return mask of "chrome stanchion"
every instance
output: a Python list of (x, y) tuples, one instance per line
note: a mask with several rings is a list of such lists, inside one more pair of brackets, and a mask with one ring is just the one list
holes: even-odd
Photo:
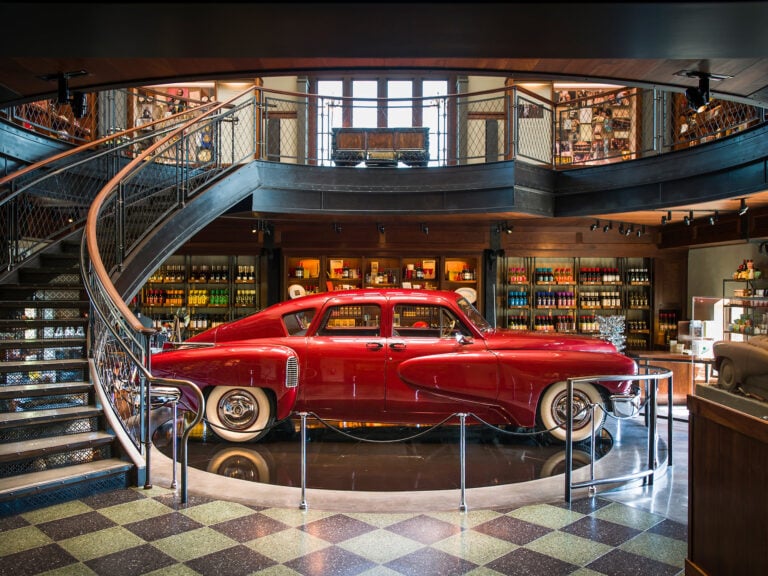
[(301, 424), (301, 501), (298, 507), (302, 510), (308, 509), (308, 504), (306, 498), (306, 445), (307, 441), (306, 424), (307, 412), (300, 412)]
[(569, 504), (572, 502), (572, 466), (573, 444), (572, 440), (573, 422), (572, 416), (573, 400), (573, 382), (570, 378), (567, 380), (566, 409), (566, 431), (565, 454), (565, 502)]
[(174, 489), (177, 487), (177, 428), (178, 424), (177, 417), (178, 412), (177, 405), (178, 403), (175, 399), (172, 403), (172, 421), (173, 425), (172, 436), (172, 451), (173, 455), (172, 460), (173, 469), (172, 476), (171, 488)]
[(460, 493), (461, 491), (459, 510), (465, 512), (467, 509), (465, 498), (466, 492), (466, 459), (465, 455), (466, 449), (466, 430), (465, 425), (466, 417), (466, 413), (460, 413), (458, 414), (460, 421)]

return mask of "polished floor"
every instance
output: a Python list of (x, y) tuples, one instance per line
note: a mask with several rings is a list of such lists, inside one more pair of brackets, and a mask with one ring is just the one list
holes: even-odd
[[(179, 490), (168, 489), (173, 469), (157, 452), (154, 487), (119, 490), (0, 519), (0, 575), (64, 574), (101, 574), (115, 576), (140, 574), (283, 575), (325, 576), (364, 575), (508, 575), (645, 576), (682, 574), (687, 548), (687, 421), (674, 421), (674, 464), (651, 485), (598, 489), (596, 496), (581, 491), (570, 504), (564, 502), (562, 477), (521, 483), (513, 487), (467, 490), (467, 511), (459, 511), (456, 491), (353, 495), (320, 490), (307, 492), (308, 507), (301, 509), (296, 488), (267, 487), (190, 469), (188, 501), (182, 505)], [(617, 444), (606, 459), (625, 451), (634, 461), (632, 433), (642, 425), (617, 430)]]

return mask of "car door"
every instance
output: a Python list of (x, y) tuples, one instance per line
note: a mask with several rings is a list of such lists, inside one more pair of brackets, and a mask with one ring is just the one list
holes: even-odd
[[(470, 409), (478, 399), (484, 403), (494, 401), (498, 393), (498, 363), (495, 355), (487, 350), (482, 339), (475, 339), (465, 320), (455, 311), (440, 304), (398, 302), (392, 306), (392, 329), (386, 343), (386, 410), (391, 413), (416, 414), (445, 413)], [(457, 334), (464, 337), (463, 342), (456, 338)]]
[(379, 302), (332, 299), (320, 315), (316, 329), (312, 330), (307, 340), (300, 398), (301, 409), (315, 412), (322, 416), (337, 419), (376, 420), (383, 406), (385, 383), (384, 367), (386, 358), (385, 341), (381, 334), (382, 309)]

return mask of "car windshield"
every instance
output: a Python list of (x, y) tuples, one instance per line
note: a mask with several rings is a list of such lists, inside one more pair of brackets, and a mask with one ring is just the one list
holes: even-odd
[(460, 297), (457, 301), (458, 305), (463, 311), (467, 317), (479, 331), (484, 332), (494, 329), (491, 325), (470, 302), (463, 297)]

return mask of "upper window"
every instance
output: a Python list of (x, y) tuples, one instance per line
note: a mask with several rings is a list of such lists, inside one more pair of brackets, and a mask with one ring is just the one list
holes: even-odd
[(317, 336), (362, 336), (367, 337), (380, 335), (380, 321), (381, 313), (379, 305), (345, 305), (331, 306), (327, 311), (317, 332)]

